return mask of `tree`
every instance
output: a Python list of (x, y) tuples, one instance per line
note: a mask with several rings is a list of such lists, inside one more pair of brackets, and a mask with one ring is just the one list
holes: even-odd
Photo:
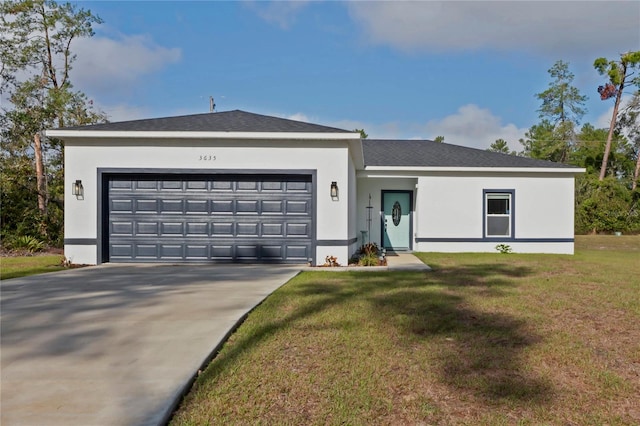
[[(602, 159), (604, 146), (606, 141), (607, 129), (597, 128), (588, 123), (583, 125), (577, 137), (576, 145), (569, 162), (574, 165), (586, 168), (588, 174), (596, 174), (599, 170)], [(625, 136), (616, 131), (612, 140), (608, 171), (610, 176), (622, 181), (626, 181), (632, 177), (634, 164), (633, 148)]]
[(556, 127), (548, 120), (542, 120), (541, 122), (531, 127), (525, 134), (525, 138), (518, 141), (523, 145), (523, 155), (532, 158), (542, 159), (552, 161), (560, 161), (563, 155), (565, 145), (563, 140), (558, 139), (554, 131)]
[[(540, 159), (566, 163), (568, 159), (575, 140), (575, 128), (579, 123), (586, 111), (584, 107), (587, 97), (580, 94), (579, 90), (571, 84), (575, 76), (569, 70), (569, 64), (560, 60), (555, 63), (548, 71), (553, 80), (545, 91), (539, 93), (535, 96), (543, 102), (538, 110), (539, 117), (542, 121), (539, 125), (532, 127), (529, 131), (525, 144), (525, 153)], [(542, 130), (544, 137), (539, 137)]]
[(368, 134), (366, 133), (364, 129), (356, 129), (358, 128), (354, 129), (354, 133), (355, 132), (361, 133), (360, 134), (361, 139), (365, 139), (368, 138)]
[(436, 136), (434, 140), (435, 142), (440, 143), (444, 143), (445, 139), (445, 137), (443, 136)]
[(549, 84), (549, 89), (535, 95), (538, 99), (542, 100), (542, 105), (538, 110), (540, 118), (546, 118), (555, 124), (568, 122), (579, 123), (586, 112), (584, 107), (587, 97), (580, 94), (579, 90), (571, 85), (575, 75), (569, 71), (569, 64), (559, 60), (547, 71), (555, 80)]
[(497, 139), (494, 143), (493, 142), (487, 150), (488, 151), (495, 152), (513, 155), (516, 155), (516, 152), (511, 150), (510, 149), (507, 142), (503, 139)]
[(625, 109), (621, 113), (618, 118), (617, 131), (626, 135), (629, 140), (633, 150), (636, 161), (632, 182), (632, 191), (637, 188), (640, 172), (640, 90), (635, 92), (633, 97)]
[[(75, 56), (71, 50), (72, 42), (79, 37), (91, 37), (94, 33), (91, 25), (103, 22), (90, 12), (67, 3), (59, 4), (52, 0), (10, 0), (0, 3), (0, 94), (8, 94), (12, 106), (2, 111), (2, 131), (3, 141), (1, 161), (4, 184), (13, 179), (17, 180), (33, 174), (15, 170), (15, 165), (28, 166), (30, 160), (36, 176), (35, 186), (27, 185), (21, 188), (35, 194), (40, 215), (46, 219), (52, 187), (62, 187), (63, 148), (60, 141), (44, 139), (41, 132), (48, 127), (60, 127), (105, 121), (104, 114), (94, 110), (92, 103), (83, 93), (74, 89), (69, 78)], [(8, 221), (16, 220), (3, 215), (3, 232)], [(3, 190), (3, 202), (12, 197)], [(54, 198), (54, 202), (62, 207), (62, 200)]]
[(594, 67), (600, 75), (606, 75), (609, 80), (605, 85), (598, 88), (602, 101), (615, 96), (614, 107), (606, 142), (599, 176), (599, 180), (602, 181), (606, 174), (613, 136), (616, 125), (620, 103), (626, 86), (634, 85), (640, 87), (640, 77), (636, 75), (632, 70), (640, 66), (640, 51), (621, 53), (620, 60), (616, 61), (607, 59), (602, 57), (598, 58), (594, 61)]

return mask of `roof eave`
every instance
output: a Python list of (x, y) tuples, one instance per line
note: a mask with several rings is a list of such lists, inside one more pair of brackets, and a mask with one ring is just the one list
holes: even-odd
[(511, 173), (559, 173), (576, 174), (585, 173), (586, 169), (582, 168), (566, 167), (444, 167), (430, 166), (426, 167), (412, 166), (365, 166), (363, 171), (366, 172), (458, 172), (475, 173), (480, 172)]
[(83, 139), (81, 138), (93, 139), (97, 138), (104, 139), (213, 139), (254, 139), (303, 140), (356, 140), (360, 139), (360, 134), (352, 132), (338, 132), (334, 133), (326, 132), (226, 132), (215, 131), (213, 132), (207, 131), (129, 131), (77, 130), (51, 129), (45, 131), (45, 135), (50, 138), (69, 139)]

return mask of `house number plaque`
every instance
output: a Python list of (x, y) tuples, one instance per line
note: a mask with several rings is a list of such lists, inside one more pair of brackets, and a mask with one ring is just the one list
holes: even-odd
[(397, 200), (393, 205), (392, 212), (392, 219), (395, 226), (398, 226), (400, 222), (402, 213), (400, 204)]
[(217, 156), (208, 154), (206, 155), (199, 155), (199, 161), (216, 161), (216, 157)]

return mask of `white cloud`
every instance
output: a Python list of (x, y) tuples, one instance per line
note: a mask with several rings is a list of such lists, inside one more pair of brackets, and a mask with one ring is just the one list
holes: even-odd
[(294, 1), (277, 1), (273, 2), (251, 1), (242, 3), (248, 8), (253, 11), (261, 18), (267, 22), (278, 26), (282, 29), (287, 29), (291, 27), (296, 20), (298, 14), (308, 3), (308, 1), (302, 0), (298, 0)]
[(528, 129), (519, 127), (511, 123), (502, 123), (501, 118), (495, 115), (489, 110), (473, 104), (468, 104), (459, 108), (456, 113), (439, 119), (430, 120), (425, 123), (392, 121), (384, 123), (373, 123), (350, 120), (325, 122), (318, 120), (311, 120), (320, 124), (350, 130), (358, 128), (364, 129), (371, 139), (427, 139), (432, 140), (439, 136), (444, 136), (447, 143), (486, 150), (497, 139), (505, 139), (512, 150), (521, 151), (523, 146), (518, 142)]
[(157, 71), (170, 64), (180, 61), (182, 54), (180, 48), (169, 48), (158, 45), (148, 35), (118, 35), (114, 37), (98, 36), (80, 39), (75, 42), (74, 51), (77, 55), (77, 59), (73, 66), (72, 75), (75, 86), (86, 92), (92, 92), (108, 90), (125, 90), (142, 77)]
[(615, 46), (616, 51), (635, 50), (640, 42), (638, 27), (640, 20), (640, 1), (565, 1), (561, 2), (539, 1), (508, 1), (396, 2), (349, 2), (348, 6), (353, 19), (361, 25), (368, 41), (410, 51), (467, 51), (487, 48), (508, 51), (532, 51), (567, 56), (608, 52)]
[(460, 107), (456, 113), (438, 120), (431, 120), (422, 127), (422, 133), (427, 134), (430, 140), (439, 135), (444, 136), (447, 143), (466, 146), (481, 149), (486, 149), (497, 139), (501, 138), (507, 141), (511, 149), (519, 152), (522, 148), (518, 141), (528, 129), (519, 128), (513, 123), (502, 124), (500, 117), (493, 115), (490, 110), (481, 108), (476, 105), (469, 104)]

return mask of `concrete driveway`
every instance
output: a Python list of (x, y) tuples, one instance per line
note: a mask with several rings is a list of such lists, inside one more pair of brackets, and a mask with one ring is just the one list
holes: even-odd
[(107, 264), (101, 266), (9, 280), (0, 282), (1, 300), (0, 312), (1, 330), (1, 389), (0, 408), (2, 425), (155, 425), (165, 422), (192, 377), (243, 316), (272, 292), (298, 273), (299, 268), (290, 266), (126, 265)]

